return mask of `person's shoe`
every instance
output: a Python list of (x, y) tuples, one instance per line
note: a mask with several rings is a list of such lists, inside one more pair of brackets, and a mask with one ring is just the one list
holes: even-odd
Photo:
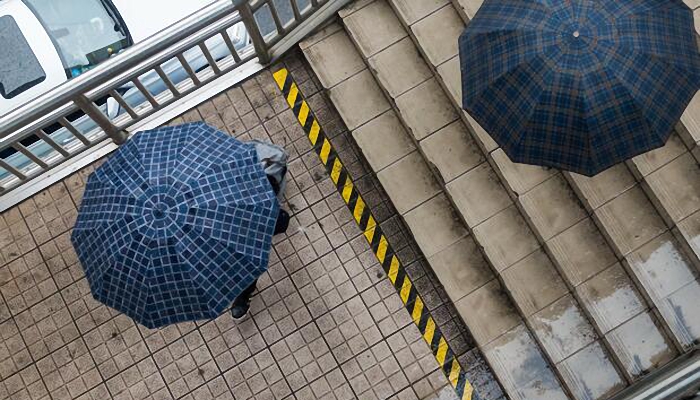
[(233, 319), (237, 321), (243, 319), (248, 312), (250, 308), (250, 299), (247, 300), (239, 303), (234, 303), (231, 309), (231, 312)]
[(289, 213), (285, 209), (281, 209), (276, 221), (276, 225), (274, 231), (274, 235), (285, 233), (289, 227), (290, 217)]

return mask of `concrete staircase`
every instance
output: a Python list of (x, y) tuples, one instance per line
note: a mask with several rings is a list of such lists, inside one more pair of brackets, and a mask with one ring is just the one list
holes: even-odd
[(481, 5), (481, 0), (357, 0), (339, 13), (340, 21), (301, 43), (302, 50), (379, 178), (511, 399), (605, 399), (670, 361), (700, 340), (700, 314), (690, 307), (700, 303), (700, 285), (697, 280), (700, 249), (700, 171), (698, 164), (700, 129), (700, 95), (688, 109), (668, 145), (591, 178), (511, 162), (487, 133), (461, 109), (461, 83), (456, 39)]

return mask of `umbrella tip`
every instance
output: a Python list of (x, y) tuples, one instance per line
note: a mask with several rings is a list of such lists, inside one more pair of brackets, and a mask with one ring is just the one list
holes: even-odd
[(580, 32), (577, 30), (573, 32), (573, 36), (576, 38), (579, 38), (580, 36)]

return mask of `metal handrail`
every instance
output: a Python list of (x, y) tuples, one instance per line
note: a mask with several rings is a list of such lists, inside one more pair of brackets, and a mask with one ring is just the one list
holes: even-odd
[(636, 384), (631, 386), (609, 400), (693, 400), (700, 396), (700, 347), (696, 347), (695, 349), (673, 361), (659, 370), (654, 372)]
[(164, 49), (171, 46), (193, 34), (225, 15), (235, 11), (235, 5), (229, 0), (219, 0), (190, 16), (126, 50), (118, 56), (105, 61), (87, 73), (79, 76), (63, 84), (6, 114), (0, 118), (0, 148), (18, 135), (17, 131), (36, 120), (38, 116), (47, 114), (59, 107), (74, 100), (75, 96), (83, 93), (105, 82), (114, 76), (122, 73), (135, 64), (141, 63)]
[[(156, 121), (162, 123), (184, 104), (193, 105), (217, 94), (213, 87), (224, 89), (267, 66), (351, 0), (291, 0), (291, 17), (283, 20), (274, 0), (218, 0), (194, 14), (146, 39), (86, 72), (0, 117), (0, 152), (12, 148), (16, 157), (12, 163), (0, 157), (0, 212), (6, 209), (78, 168), (99, 151), (103, 155), (117, 147), (105, 143), (122, 144), (134, 130), (152, 128)], [(244, 27), (251, 46), (236, 48), (228, 31), (241, 23)], [(162, 66), (166, 63), (178, 63), (186, 73), (186, 79), (174, 83)], [(140, 95), (144, 100), (137, 104), (128, 103), (119, 91), (128, 82), (135, 96)], [(152, 94), (141, 80), (147, 74), (151, 79), (159, 79), (165, 90)], [(109, 98), (122, 109), (119, 115), (109, 116), (101, 102)], [(191, 64), (191, 51), (198, 51), (206, 62), (203, 68)], [(217, 37), (217, 51), (228, 49), (222, 57), (213, 55), (207, 43)], [(274, 22), (274, 28), (264, 31), (258, 21), (265, 15)], [(24, 145), (29, 139), (42, 145), (43, 153), (39, 154), (35, 145)], [(53, 134), (59, 130), (61, 141)], [(23, 164), (17, 166), (20, 155)]]

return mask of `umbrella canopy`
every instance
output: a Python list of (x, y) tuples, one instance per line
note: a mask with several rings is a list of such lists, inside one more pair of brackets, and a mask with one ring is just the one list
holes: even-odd
[(577, 172), (590, 176), (626, 159), (664, 145), (689, 102), (700, 87), (700, 59), (691, 10), (680, 0), (486, 0), (459, 40), (463, 91), (463, 106), (483, 127), (515, 162), (549, 166)]
[(93, 295), (97, 300), (126, 314), (146, 327), (153, 328), (178, 322), (217, 317), (229, 306), (236, 297), (266, 270), (275, 223), (279, 213), (279, 204), (252, 145), (242, 143), (202, 123), (195, 123), (159, 129), (137, 134), (89, 177), (77, 222), (71, 238), (83, 267)]

